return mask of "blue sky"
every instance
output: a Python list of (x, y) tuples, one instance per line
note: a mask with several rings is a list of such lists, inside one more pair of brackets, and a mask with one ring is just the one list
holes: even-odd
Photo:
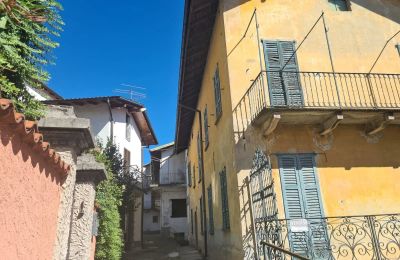
[(112, 90), (123, 87), (119, 84), (124, 83), (145, 87), (142, 91), (148, 96), (139, 102), (146, 104), (152, 125), (155, 130), (159, 143), (163, 144), (174, 140), (176, 117), (176, 106), (179, 72), (184, 0), (162, 1), (97, 1), (91, 0), (79, 1), (61, 0), (64, 8), (62, 14), (65, 24), (64, 31), (59, 39), (60, 47), (55, 50), (56, 65), (48, 67), (52, 77), (48, 85), (65, 98), (119, 95)]

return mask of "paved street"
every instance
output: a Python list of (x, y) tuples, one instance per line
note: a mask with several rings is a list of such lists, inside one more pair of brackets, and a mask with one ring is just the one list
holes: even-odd
[(180, 246), (175, 240), (168, 238), (164, 238), (157, 234), (148, 234), (144, 236), (144, 241), (145, 241), (143, 249), (135, 249), (127, 253), (123, 260), (133, 260), (137, 259), (144, 260), (156, 260), (171, 259), (194, 260), (199, 260), (203, 259), (201, 255), (193, 247), (189, 246)]

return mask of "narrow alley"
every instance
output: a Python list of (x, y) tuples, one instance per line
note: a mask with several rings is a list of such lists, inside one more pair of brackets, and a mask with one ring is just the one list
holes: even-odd
[(170, 259), (193, 260), (200, 260), (204, 258), (200, 254), (194, 247), (186, 245), (182, 246), (178, 244), (178, 242), (171, 238), (162, 237), (160, 234), (144, 234), (144, 244), (143, 248), (136, 248), (132, 250), (125, 255), (123, 259), (126, 260), (133, 260), (137, 259), (144, 260), (159, 260)]

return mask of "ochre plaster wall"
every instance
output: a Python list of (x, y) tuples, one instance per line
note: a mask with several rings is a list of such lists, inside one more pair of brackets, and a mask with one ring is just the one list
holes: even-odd
[(33, 151), (31, 147), (24, 143), (18, 135), (14, 134), (15, 130), (8, 129), (0, 125), (0, 134), (1, 138), (0, 149), (0, 253), (0, 259), (52, 259), (56, 237), (57, 225), (57, 218), (60, 201), (60, 177), (62, 175), (51, 167), (51, 162), (38, 155), (38, 151)]
[[(295, 126), (281, 125), (268, 140), (261, 141), (251, 137), (246, 140), (246, 151), (241, 143), (236, 149), (241, 155), (241, 159), (250, 161), (256, 148), (260, 148), (270, 155), (271, 161), (280, 218), (285, 218), (277, 157), (278, 153), (316, 153), (316, 165), (325, 217), (400, 213), (400, 205), (398, 201), (400, 194), (400, 185), (399, 181), (400, 175), (400, 142), (398, 138), (398, 126), (390, 126), (378, 136), (372, 139), (365, 136), (363, 127), (344, 125), (337, 128), (329, 138), (319, 138), (318, 129), (312, 126)], [(240, 174), (241, 179), (247, 174), (251, 165), (243, 165)]]
[[(352, 72), (367, 73), (370, 69), (387, 40), (399, 30), (400, 16), (400, 2), (392, 0), (359, 0), (351, 1), (351, 11), (333, 11), (328, 1), (312, 0), (297, 1), (285, 0), (271, 0), (267, 1), (253, 0), (248, 1), (238, 0), (223, 0), (224, 14), (224, 23), (230, 82), (232, 93), (232, 104), (234, 108), (252, 82), (261, 70), (265, 70), (264, 53), (261, 44), (261, 67), (258, 51), (256, 28), (254, 19), (249, 25), (251, 17), (256, 7), (259, 26), (259, 40), (282, 40), (295, 41), (298, 46), (324, 10), (331, 48), (333, 61), (336, 72)], [(300, 71), (332, 72), (322, 21), (321, 19), (298, 51), (297, 55)], [(379, 73), (400, 73), (400, 58), (395, 45), (400, 42), (400, 34), (389, 42), (372, 72)], [(242, 38), (248, 25), (248, 33)]]
[[(205, 219), (209, 220), (208, 209), (207, 188), (211, 185), (213, 194), (212, 203), (213, 203), (214, 235), (208, 235), (208, 254), (211, 259), (243, 259), (241, 236), (240, 219), (235, 216), (239, 216), (239, 203), (237, 199), (238, 188), (237, 179), (234, 169), (234, 152), (233, 127), (231, 117), (231, 100), (227, 66), (225, 39), (222, 11), (218, 11), (209, 50), (207, 62), (205, 69), (197, 108), (203, 112), (206, 106), (208, 110), (208, 128), (210, 139), (209, 145), (204, 151), (204, 171), (205, 193), (204, 198), (206, 201), (207, 215)], [(199, 165), (197, 159), (197, 137), (199, 130), (198, 117), (197, 113), (193, 122), (192, 133), (192, 137), (189, 144), (187, 161), (191, 163), (191, 171), (195, 165), (195, 172), (196, 180), (191, 182), (196, 182), (196, 188), (189, 188), (189, 210), (188, 215), (190, 219), (190, 209), (197, 213), (198, 225), (199, 250), (204, 252), (204, 236), (200, 232), (201, 228), (200, 219), (200, 198), (202, 195), (202, 184), (199, 180)], [(224, 168), (226, 166), (227, 179), (228, 197), (230, 220), (230, 230), (222, 231), (222, 217), (220, 179), (219, 174)], [(218, 65), (221, 85), (222, 115), (217, 121), (216, 116), (213, 81), (213, 77), (217, 67)], [(195, 245), (195, 234), (191, 235), (191, 243)]]

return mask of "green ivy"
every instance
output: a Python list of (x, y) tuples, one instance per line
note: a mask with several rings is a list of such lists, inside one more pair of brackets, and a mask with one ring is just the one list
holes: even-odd
[(115, 174), (112, 169), (113, 169), (115, 161), (114, 156), (119, 156), (107, 153), (107, 152), (112, 144), (108, 142), (105, 149), (101, 151), (94, 151), (97, 161), (104, 163), (107, 170), (107, 179), (98, 185), (96, 193), (96, 200), (100, 207), (99, 218), (99, 226), (96, 247), (95, 259), (100, 260), (117, 260), (121, 259), (123, 250), (123, 235), (120, 223), (121, 223), (121, 218), (119, 208), (121, 206), (122, 200), (123, 189), (117, 182), (114, 177)]
[(55, 0), (0, 0), (0, 97), (12, 99), (18, 110), (24, 113), (29, 119), (36, 119), (43, 115), (44, 109), (43, 105), (29, 94), (26, 88), (27, 85), (40, 89), (42, 83), (48, 81), (50, 77), (48, 73), (44, 68), (46, 65), (53, 64), (54, 58), (51, 51), (60, 45), (54, 40), (62, 30), (63, 22), (59, 13), (62, 9), (61, 5)]

